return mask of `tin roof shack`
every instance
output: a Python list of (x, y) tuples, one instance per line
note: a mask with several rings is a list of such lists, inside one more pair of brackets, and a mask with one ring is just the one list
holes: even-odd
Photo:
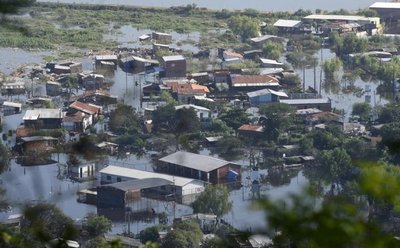
[(210, 82), (210, 77), (208, 73), (209, 72), (201, 72), (197, 73), (193, 73), (187, 76), (190, 81), (192, 79), (196, 81), (198, 83), (202, 85), (208, 85)]
[(315, 108), (324, 111), (330, 112), (332, 109), (331, 104), (331, 100), (328, 98), (318, 98), (314, 99), (288, 99), (280, 100), (281, 103), (285, 103), (290, 105), (296, 108), (297, 109), (302, 109)]
[(22, 105), (23, 104), (19, 103), (5, 101), (2, 105), (2, 111), (4, 116), (7, 116), (16, 114), (21, 113), (22, 109)]
[[(109, 183), (113, 183), (126, 181), (136, 179), (142, 179), (157, 178), (162, 179), (173, 182), (173, 185), (165, 187), (164, 191), (170, 195), (172, 194), (177, 202), (185, 204), (189, 204), (193, 202), (200, 193), (204, 191), (204, 182), (199, 180), (186, 178), (158, 173), (145, 171), (134, 169), (110, 165), (106, 167), (100, 171), (101, 181), (102, 184)], [(163, 197), (159, 195), (155, 197)]]
[(232, 90), (237, 91), (253, 91), (267, 88), (275, 90), (279, 88), (280, 87), (279, 80), (276, 78), (272, 76), (268, 75), (247, 75), (231, 74), (231, 83), (230, 85)]
[(211, 118), (211, 110), (207, 108), (200, 106), (199, 106), (192, 104), (185, 104), (183, 105), (175, 106), (175, 108), (176, 110), (184, 108), (188, 109), (193, 108), (196, 113), (196, 114), (200, 121), (204, 121)]
[(249, 99), (251, 106), (256, 106), (264, 104), (266, 104), (274, 102), (279, 102), (281, 97), (284, 98), (288, 98), (288, 95), (284, 92), (276, 91), (269, 89), (262, 89), (256, 91), (248, 92), (247, 95)]
[(51, 106), (52, 106), (52, 98), (45, 96), (41, 96), (43, 97), (33, 97), (26, 100), (26, 104), (30, 105), (31, 107), (38, 108), (45, 108)]
[(160, 85), (156, 83), (152, 83), (152, 84), (147, 85), (142, 88), (143, 100), (144, 101), (150, 101), (160, 99), (161, 90)]
[(253, 50), (245, 51), (243, 53), (243, 57), (244, 59), (255, 60), (260, 57), (261, 57), (263, 53), (261, 49), (255, 49), (257, 50)]
[(261, 139), (264, 131), (264, 127), (262, 125), (250, 124), (244, 124), (238, 128), (238, 134), (244, 137), (251, 138), (256, 138)]
[(186, 103), (190, 103), (193, 97), (197, 96), (201, 96), (206, 97), (206, 95), (210, 92), (208, 88), (208, 87), (196, 84), (177, 81), (168, 81), (170, 82), (166, 82), (166, 86), (171, 89), (172, 93), (172, 94), (179, 102)]
[(42, 153), (49, 152), (55, 149), (55, 147), (58, 143), (58, 139), (52, 137), (44, 136), (28, 136), (30, 137), (25, 137), (21, 138), (22, 144), (20, 144), (22, 149), (21, 149), (23, 153), (39, 154)]
[(23, 118), (25, 127), (29, 127), (37, 129), (54, 129), (61, 128), (64, 115), (64, 113), (59, 109), (34, 109), (32, 110), (27, 110)]
[(158, 41), (166, 43), (171, 43), (172, 41), (172, 35), (168, 33), (156, 32), (152, 32), (152, 39)]
[(243, 55), (240, 54), (233, 51), (228, 50), (224, 50), (226, 51), (223, 51), (223, 58), (224, 60), (233, 59), (241, 59), (239, 60), (243, 59)]
[(161, 62), (161, 64), (164, 69), (164, 75), (159, 75), (169, 78), (177, 78), (186, 77), (186, 59), (181, 55), (175, 55), (173, 56), (166, 56), (162, 57)]
[(82, 133), (86, 131), (88, 127), (92, 125), (93, 123), (92, 118), (93, 120), (92, 116), (79, 111), (76, 113), (64, 116), (63, 121), (63, 128), (68, 131), (72, 131)]
[(25, 83), (23, 82), (15, 82), (13, 83), (6, 83), (2, 84), (1, 89), (1, 94), (4, 95), (16, 95), (25, 94), (26, 90)]
[(303, 33), (302, 26), (302, 22), (298, 20), (290, 20), (280, 19), (274, 23), (273, 26), (278, 29), (278, 33), (283, 34), (290, 34)]
[(252, 38), (250, 40), (253, 46), (258, 48), (262, 48), (262, 47), (265, 43), (269, 41), (278, 43), (282, 43), (284, 40), (285, 39), (277, 36), (271, 35), (264, 35), (264, 36)]
[(260, 61), (263, 68), (281, 68), (283, 67), (283, 63), (279, 62), (275, 60), (270, 59), (260, 58)]
[(153, 52), (156, 53), (156, 52), (161, 50), (162, 51), (170, 51), (170, 49), (171, 49), (169, 45), (156, 43), (153, 43), (152, 48)]
[(132, 60), (133, 71), (137, 73), (140, 72), (145, 72), (143, 71), (151, 70), (154, 66), (158, 66), (159, 64), (160, 63), (156, 60), (143, 58), (135, 56), (132, 56)]
[(110, 154), (114, 154), (118, 149), (118, 144), (110, 142), (104, 141), (103, 142), (96, 144), (96, 146), (97, 148), (106, 152)]
[(81, 63), (69, 62), (65, 62), (67, 63), (62, 63), (58, 64), (54, 63), (49, 63), (45, 66), (51, 71), (49, 72), (61, 75), (60, 74), (80, 73), (82, 72), (82, 65)]
[(95, 90), (97, 91), (89, 91), (77, 96), (72, 96), (69, 101), (71, 103), (78, 101), (80, 102), (89, 104), (90, 103), (95, 104), (99, 106), (106, 106), (112, 104), (116, 104), (117, 102), (117, 97), (112, 95), (108, 92), (100, 90)]
[[(229, 171), (233, 171), (239, 174), (237, 178), (236, 177), (236, 182), (240, 182), (241, 166), (228, 161), (208, 156), (181, 151), (179, 151), (159, 159), (159, 165), (156, 166), (160, 171), (168, 174), (185, 177), (197, 179), (213, 183), (215, 184), (229, 182), (228, 177)], [(235, 184), (235, 181), (231, 182)]]
[(47, 81), (46, 84), (46, 94), (49, 96), (59, 96), (62, 92), (62, 88), (61, 83), (51, 81)]
[(15, 230), (18, 232), (20, 231), (21, 224), (22, 218), (23, 220), (23, 215), (21, 214), (11, 214), (13, 215), (9, 215), (7, 219), (1, 222), (4, 225), (8, 228)]
[(93, 125), (97, 120), (102, 113), (102, 107), (94, 104), (88, 103), (84, 103), (77, 101), (76, 101), (69, 105), (69, 108), (67, 112), (67, 115), (72, 115), (78, 112), (81, 112), (91, 116)]
[(93, 74), (84, 75), (82, 78), (82, 86), (88, 91), (97, 90), (108, 87), (108, 86), (105, 81), (105, 79), (103, 75), (97, 74), (91, 73)]
[(117, 55), (97, 55), (99, 56), (95, 56), (95, 63), (96, 69), (101, 69), (104, 64), (104, 63), (102, 65), (102, 62), (108, 62), (108, 66), (110, 66), (112, 62), (114, 64), (114, 68), (115, 70), (117, 65), (118, 59)]
[(167, 195), (171, 193), (166, 191), (166, 187), (173, 185), (173, 182), (165, 179), (157, 178), (145, 178), (147, 179), (130, 180), (122, 182), (115, 183), (103, 185), (97, 187), (97, 206), (100, 208), (108, 208), (112, 207), (119, 208), (125, 208), (129, 203), (146, 196), (158, 196)]
[(69, 176), (72, 179), (78, 181), (82, 181), (91, 180), (95, 179), (96, 173), (95, 168), (95, 164), (82, 164), (78, 165), (73, 165), (68, 168)]

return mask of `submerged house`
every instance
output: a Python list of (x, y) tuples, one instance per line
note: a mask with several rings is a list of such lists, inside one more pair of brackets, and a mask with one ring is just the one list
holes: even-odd
[(24, 82), (15, 82), (13, 83), (6, 83), (2, 84), (1, 89), (1, 94), (4, 95), (14, 95), (25, 94), (26, 89), (25, 84)]
[(192, 99), (196, 96), (200, 96), (205, 97), (210, 92), (207, 86), (204, 86), (192, 83), (183, 83), (176, 81), (171, 81), (166, 83), (166, 86), (171, 89), (172, 93), (172, 94), (179, 102), (186, 103), (190, 103)]
[(211, 110), (207, 108), (200, 106), (199, 106), (192, 104), (183, 104), (185, 105), (181, 105), (175, 106), (175, 108), (176, 110), (185, 108), (188, 109), (192, 108), (195, 112), (200, 121), (202, 121), (211, 118)]
[(52, 151), (54, 148), (58, 143), (58, 139), (52, 137), (44, 136), (28, 136), (30, 137), (25, 137), (21, 138), (22, 143), (21, 144), (22, 151), (26, 153), (39, 153)]
[(186, 59), (181, 55), (176, 55), (172, 56), (166, 56), (162, 57), (161, 64), (161, 65), (164, 69), (164, 76), (168, 78), (177, 78), (186, 77)]
[(173, 194), (173, 196), (177, 201), (185, 204), (189, 204), (194, 201), (197, 195), (204, 191), (204, 182), (199, 180), (175, 176), (152, 172), (122, 167), (109, 165), (100, 171), (101, 184), (105, 184), (123, 182), (131, 180), (148, 179), (155, 178), (169, 181), (174, 183), (171, 185), (160, 186), (160, 190), (163, 190), (165, 194)]
[(252, 106), (256, 106), (275, 102), (279, 102), (281, 97), (284, 98), (288, 98), (288, 95), (284, 92), (276, 91), (269, 89), (264, 89), (260, 90), (249, 92), (247, 94), (249, 101)]
[[(159, 164), (157, 169), (165, 173), (173, 175), (197, 179), (216, 184), (220, 183), (240, 181), (241, 167), (240, 165), (220, 159), (204, 155), (181, 151), (179, 151), (159, 159)], [(232, 174), (237, 175), (233, 178), (230, 178)]]

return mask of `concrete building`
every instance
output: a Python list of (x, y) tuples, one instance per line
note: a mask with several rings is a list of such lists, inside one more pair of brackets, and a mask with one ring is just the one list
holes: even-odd
[[(159, 164), (157, 169), (165, 173), (173, 175), (197, 179), (213, 183), (215, 184), (229, 182), (235, 183), (240, 181), (241, 166), (231, 162), (216, 158), (204, 155), (181, 151), (179, 151), (159, 159)], [(235, 178), (230, 178), (229, 176), (231, 171), (239, 175)]]
[(173, 56), (166, 56), (162, 57), (162, 61), (161, 64), (164, 69), (164, 76), (168, 78), (177, 78), (186, 77), (186, 59), (181, 55), (177, 55)]

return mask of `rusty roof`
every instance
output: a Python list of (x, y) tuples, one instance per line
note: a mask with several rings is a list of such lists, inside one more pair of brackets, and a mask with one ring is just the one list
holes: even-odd
[(91, 115), (99, 112), (100, 110), (101, 112), (101, 107), (93, 104), (88, 104), (77, 101), (74, 101), (69, 107), (83, 112)]
[(231, 75), (231, 79), (232, 85), (237, 87), (256, 86), (279, 86), (279, 80), (276, 78), (269, 75), (239, 75), (235, 74), (237, 75)]
[(167, 85), (174, 93), (183, 94), (205, 94), (210, 92), (208, 88), (208, 87), (196, 84), (184, 83), (181, 84), (176, 82), (168, 82)]
[(240, 129), (237, 130), (241, 131), (254, 132), (263, 132), (264, 130), (263, 126), (259, 125), (251, 124), (245, 124), (238, 128)]

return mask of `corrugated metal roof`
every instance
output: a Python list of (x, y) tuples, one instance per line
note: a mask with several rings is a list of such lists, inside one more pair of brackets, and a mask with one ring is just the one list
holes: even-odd
[(319, 98), (317, 99), (290, 99), (280, 100), (281, 103), (292, 104), (294, 105), (299, 104), (321, 104), (328, 103), (331, 101), (327, 98)]
[(291, 20), (279, 19), (279, 20), (275, 22), (273, 26), (278, 27), (285, 27), (292, 28), (300, 26), (302, 22), (298, 20)]
[(54, 119), (63, 118), (64, 116), (61, 110), (59, 109), (35, 109), (31, 110), (27, 110), (23, 118), (23, 120), (35, 120), (40, 118), (41, 119)]
[(175, 106), (175, 108), (176, 110), (184, 108), (193, 108), (197, 110), (208, 111), (209, 113), (210, 109), (200, 106), (199, 106), (192, 104), (185, 104), (183, 105)]
[(182, 187), (188, 184), (196, 182), (202, 182), (202, 181), (194, 179), (185, 178), (177, 176), (168, 175), (159, 173), (140, 170), (129, 168), (122, 167), (118, 166), (109, 165), (100, 171), (100, 173), (105, 174), (118, 176), (125, 177), (133, 179), (157, 178), (165, 179), (166, 180), (173, 181), (175, 185)]
[(167, 185), (172, 185), (173, 183), (172, 181), (164, 179), (158, 178), (144, 178), (146, 179), (129, 180), (127, 181), (110, 184), (99, 186), (100, 187), (110, 187), (122, 190), (123, 191), (133, 190), (137, 190), (151, 188)]
[(231, 75), (231, 81), (233, 86), (236, 87), (257, 86), (279, 86), (279, 80), (271, 76), (267, 75), (241, 75), (233, 74), (235, 75)]
[(370, 21), (375, 20), (378, 18), (376, 17), (366, 17), (362, 16), (346, 15), (320, 15), (314, 14), (312, 15), (311, 15), (304, 17), (304, 19), (309, 20), (330, 20), (341, 21), (339, 20), (348, 21)]
[(4, 103), (3, 101), (3, 106), (7, 106), (11, 107), (22, 108), (22, 104), (20, 103), (11, 102), (5, 101)]
[(97, 55), (99, 56), (95, 56), (95, 60), (97, 61), (106, 60), (115, 60), (119, 59), (117, 57), (117, 55)]
[(284, 64), (275, 60), (263, 58), (260, 58), (260, 60), (263, 64), (278, 65), (280, 66)]
[(376, 8), (391, 9), (400, 9), (400, 2), (376, 2), (370, 6), (368, 7), (372, 9)]
[(264, 130), (263, 126), (259, 125), (247, 124), (245, 124), (241, 126), (237, 129), (240, 131), (255, 132), (260, 132), (260, 133), (264, 131)]
[(163, 55), (162, 60), (166, 62), (171, 61), (176, 61), (185, 60), (185, 58), (181, 55), (175, 55), (171, 56), (164, 56)]
[(252, 91), (254, 92), (249, 92), (247, 93), (248, 97), (255, 97), (267, 94), (271, 94), (276, 95), (282, 97), (288, 97), (288, 95), (284, 92), (280, 92), (268, 89), (261, 89), (263, 90)]
[(260, 42), (273, 38), (280, 38), (280, 37), (272, 35), (264, 35), (264, 36), (252, 38), (250, 40), (253, 42)]
[(209, 156), (192, 153), (181, 151), (179, 151), (174, 153), (160, 159), (158, 160), (160, 161), (185, 167), (190, 168), (201, 171), (208, 172), (215, 170), (229, 164), (233, 164), (231, 162)]
[(24, 142), (28, 142), (41, 141), (45, 141), (49, 140), (52, 141), (56, 141), (57, 139), (52, 137), (46, 136), (28, 136), (30, 137), (25, 137), (21, 138)]

